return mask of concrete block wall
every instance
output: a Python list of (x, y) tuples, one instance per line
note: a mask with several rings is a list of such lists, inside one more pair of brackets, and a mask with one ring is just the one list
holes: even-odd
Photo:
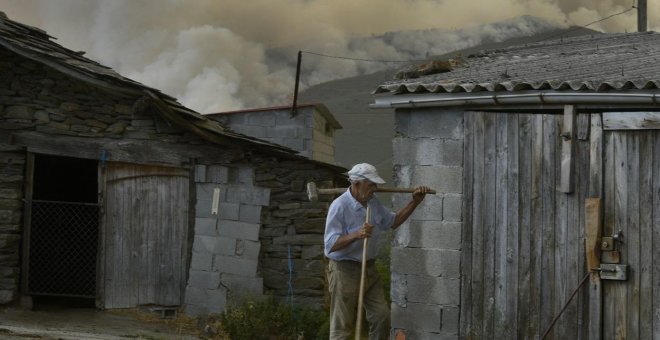
[(285, 146), (300, 152), (301, 155), (310, 158), (312, 157), (312, 141), (311, 126), (307, 127), (306, 118), (311, 116), (313, 111), (313, 107), (299, 108), (298, 112), (295, 116), (291, 116), (291, 111), (282, 109), (276, 110), (243, 112), (210, 116), (237, 132), (277, 144)]
[[(428, 195), (409, 220), (395, 232), (391, 257), (392, 282), (391, 286), (392, 310), (392, 334), (403, 333), (407, 339), (457, 339), (459, 326), (461, 234), (462, 230), (463, 116), (461, 111), (421, 110), (400, 110), (396, 112), (396, 136), (393, 142), (394, 181), (396, 186), (407, 187), (426, 185), (438, 191), (438, 195)], [(409, 195), (393, 195), (394, 207), (403, 206), (409, 199)]]
[[(197, 316), (223, 312), (227, 303), (239, 303), (243, 298), (263, 295), (263, 279), (259, 270), (261, 215), (262, 208), (270, 204), (270, 189), (254, 186), (254, 169), (246, 165), (231, 167), (216, 165), (197, 165), (195, 169), (196, 200), (195, 217), (195, 227), (192, 254), (185, 297), (186, 314)], [(217, 206), (214, 205), (214, 195), (217, 200)]]

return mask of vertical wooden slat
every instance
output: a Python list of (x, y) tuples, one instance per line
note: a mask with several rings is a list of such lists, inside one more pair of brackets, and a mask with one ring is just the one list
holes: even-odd
[[(611, 236), (614, 225), (615, 189), (615, 171), (614, 142), (614, 136), (612, 132), (609, 132), (604, 135), (604, 154), (605, 156), (603, 174), (604, 174), (603, 189), (604, 196), (603, 207), (603, 226), (602, 230), (603, 236)], [(616, 306), (613, 297), (613, 287), (612, 282), (603, 282), (602, 287), (602, 299), (603, 303), (602, 310), (602, 333), (603, 339), (614, 339), (615, 311)]]
[(494, 337), (498, 339), (501, 338), (511, 338), (507, 331), (509, 324), (507, 306), (507, 287), (509, 283), (507, 275), (507, 260), (508, 216), (508, 188), (507, 184), (509, 171), (508, 167), (508, 152), (506, 114), (496, 114), (496, 128), (495, 195), (495, 236), (494, 234), (495, 248), (494, 257), (495, 263), (494, 272), (495, 298), (494, 324), (495, 328)]
[(472, 233), (473, 239), (472, 254), (472, 278), (471, 289), (473, 293), (471, 310), (472, 329), (471, 333), (475, 339), (484, 338), (483, 334), (483, 330), (485, 326), (484, 317), (484, 305), (485, 275), (484, 270), (486, 257), (484, 251), (484, 212), (485, 208), (484, 203), (485, 179), (486, 175), (485, 170), (485, 125), (483, 113), (473, 114), (474, 124), (474, 144), (473, 148), (474, 156), (474, 178), (475, 184), (473, 188), (473, 211)]
[(28, 151), (26, 159), (26, 171), (24, 179), (25, 186), (24, 191), (24, 195), (25, 199), (23, 213), (22, 255), (21, 278), (21, 293), (26, 294), (28, 291), (29, 277), (30, 251), (31, 227), (32, 223), (31, 219), (32, 215), (32, 204), (34, 180), (35, 154)]
[(626, 173), (627, 183), (627, 209), (626, 230), (624, 234), (625, 240), (623, 247), (627, 256), (627, 261), (624, 259), (630, 266), (628, 281), (626, 285), (627, 295), (627, 310), (621, 310), (627, 312), (626, 318), (627, 326), (626, 338), (631, 339), (639, 339), (639, 319), (640, 301), (639, 297), (640, 281), (640, 248), (639, 203), (639, 183), (640, 179), (639, 166), (640, 161), (639, 156), (639, 132), (634, 133), (625, 133), (624, 136), (627, 142), (627, 169)]
[(532, 316), (530, 322), (530, 327), (535, 335), (539, 335), (543, 330), (542, 312), (543, 291), (542, 287), (544, 278), (543, 271), (543, 188), (543, 173), (545, 166), (543, 162), (544, 156), (544, 118), (540, 115), (535, 115), (532, 124), (532, 137), (531, 192), (531, 217), (532, 223), (530, 227), (531, 243), (530, 271), (532, 274), (530, 280), (530, 292), (531, 302), (530, 313)]
[[(583, 276), (590, 271), (586, 267), (585, 254), (585, 249), (584, 245), (586, 220), (584, 208), (585, 199), (588, 197), (590, 173), (589, 174), (590, 160), (590, 153), (589, 132), (582, 138), (578, 138), (578, 143), (576, 149), (576, 181), (575, 194), (570, 196), (571, 201), (569, 205), (576, 224), (569, 239), (570, 240), (572, 252), (571, 257), (573, 270), (571, 271), (572, 275), (571, 282), (573, 282), (571, 290), (578, 285)], [(583, 340), (587, 338), (588, 334), (588, 301), (589, 291), (587, 282), (581, 289), (575, 298), (575, 302), (570, 308), (568, 314), (572, 321), (572, 333), (577, 340)], [(579, 126), (586, 125), (586, 129), (590, 132), (590, 114), (581, 114), (578, 119), (579, 122), (586, 122)]]
[(507, 182), (508, 189), (507, 206), (507, 237), (506, 241), (507, 247), (506, 257), (507, 297), (507, 329), (506, 336), (509, 338), (519, 338), (519, 328), (517, 323), (518, 317), (517, 303), (519, 287), (518, 286), (518, 281), (519, 243), (519, 218), (520, 214), (519, 207), (519, 144), (518, 115), (514, 114), (510, 114), (506, 116), (507, 128), (507, 141), (509, 154), (508, 156), (507, 171), (508, 175)]
[(652, 189), (653, 181), (653, 160), (654, 156), (653, 143), (653, 131), (647, 131), (642, 133), (640, 140), (640, 154), (639, 158), (640, 164), (639, 170), (640, 176), (639, 183), (640, 243), (639, 284), (640, 288), (639, 293), (640, 308), (639, 315), (639, 339), (652, 339), (653, 335), (653, 321), (654, 307), (652, 303), (653, 299), (653, 278), (652, 274), (653, 262), (653, 230), (658, 226), (653, 224), (653, 193)]
[[(557, 120), (551, 115), (543, 114), (543, 153), (542, 186), (541, 192), (542, 198), (542, 232), (541, 257), (542, 255), (541, 268), (542, 275), (541, 282), (541, 321), (540, 326), (542, 330), (546, 329), (550, 324), (554, 316), (556, 303), (555, 280), (556, 275), (555, 270), (555, 196), (556, 189), (555, 172), (556, 164), (555, 160), (556, 154), (554, 146), (558, 135)], [(555, 338), (554, 330), (549, 333), (550, 338)]]
[[(613, 133), (614, 141), (614, 153), (615, 165), (614, 169), (615, 175), (615, 198), (615, 206), (614, 231), (621, 230), (627, 236), (626, 223), (628, 219), (627, 209), (628, 193), (627, 179), (628, 173), (627, 140), (624, 133), (618, 132)], [(627, 338), (627, 289), (625, 282), (612, 282), (613, 289), (611, 299), (615, 302), (614, 319), (614, 338), (618, 340)], [(621, 257), (622, 261), (627, 261), (627, 247), (622, 247), (621, 252)]]
[(654, 282), (652, 292), (652, 307), (655, 312), (653, 316), (653, 339), (660, 339), (660, 311), (660, 285), (660, 253), (660, 246), (656, 245), (656, 242), (660, 242), (660, 228), (656, 227), (660, 225), (660, 209), (656, 208), (660, 206), (660, 134), (654, 132), (653, 139), (653, 153), (652, 166), (653, 170), (652, 177), (652, 188), (653, 200), (652, 223), (653, 227), (652, 238), (652, 254), (653, 252), (652, 261), (653, 265), (652, 270), (652, 281)]
[[(573, 153), (575, 136), (573, 127), (574, 117), (572, 106), (566, 105), (564, 112), (562, 133), (570, 133), (570, 140), (555, 137), (556, 147), (555, 159), (557, 165), (555, 175), (559, 183), (559, 190), (555, 190), (555, 209), (554, 213), (555, 221), (555, 238), (554, 249), (551, 250), (554, 255), (554, 271), (555, 275), (554, 286), (555, 294), (553, 316), (559, 313), (570, 296), (568, 264), (568, 230), (569, 226), (568, 215), (568, 194), (574, 192), (574, 168), (575, 158)], [(568, 321), (566, 312), (563, 312), (554, 327), (554, 337), (559, 340), (568, 338), (567, 329)]]
[(473, 195), (474, 186), (473, 184), (477, 179), (474, 175), (473, 171), (475, 153), (474, 155), (474, 112), (464, 112), (464, 122), (463, 179), (463, 227), (461, 253), (461, 297), (460, 320), (460, 329), (459, 337), (464, 337), (472, 335), (472, 307), (473, 301), (472, 297), (473, 273), (473, 221), (473, 207), (476, 202)]
[[(602, 159), (603, 145), (602, 122), (600, 114), (592, 114), (591, 117), (589, 166), (588, 197), (597, 198), (602, 198), (602, 184), (603, 180), (602, 176), (603, 158)], [(588, 311), (589, 319), (588, 326), (588, 340), (600, 340), (602, 337), (602, 284), (598, 273), (592, 273), (589, 284)], [(602, 218), (601, 213), (602, 209), (599, 205), (598, 215), (599, 219), (598, 224), (597, 236), (600, 237), (602, 233)], [(600, 252), (598, 251), (596, 262), (600, 264)], [(596, 244), (592, 246), (598, 249), (600, 245)], [(588, 266), (587, 271), (596, 268)]]
[(517, 337), (521, 339), (532, 339), (536, 333), (533, 327), (533, 306), (531, 281), (534, 274), (531, 260), (534, 256), (532, 246), (534, 239), (531, 232), (532, 228), (531, 214), (532, 170), (532, 130), (533, 120), (531, 115), (520, 115), (518, 118), (518, 135), (519, 139), (518, 150), (518, 163), (519, 217), (518, 272), (517, 324), (518, 332)]
[(495, 301), (495, 255), (495, 228), (496, 218), (495, 214), (497, 197), (495, 175), (497, 170), (496, 157), (496, 146), (497, 142), (496, 125), (496, 121), (494, 115), (490, 114), (484, 114), (484, 150), (485, 154), (484, 165), (485, 180), (484, 191), (484, 214), (483, 218), (484, 238), (484, 271), (483, 328), (482, 335), (486, 338), (491, 338), (495, 331), (494, 325)]

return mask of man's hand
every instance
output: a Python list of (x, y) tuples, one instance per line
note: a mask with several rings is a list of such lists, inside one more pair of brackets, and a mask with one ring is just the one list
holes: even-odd
[(356, 239), (362, 239), (366, 238), (371, 237), (372, 232), (374, 227), (372, 224), (368, 223), (364, 223), (362, 227), (357, 232)]
[(426, 194), (431, 190), (429, 187), (425, 186), (420, 186), (416, 188), (412, 194), (413, 201), (417, 204), (421, 203), (425, 197)]

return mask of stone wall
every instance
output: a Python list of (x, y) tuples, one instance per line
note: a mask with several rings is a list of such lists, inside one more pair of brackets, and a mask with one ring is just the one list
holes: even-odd
[[(391, 261), (392, 281), (391, 291), (392, 305), (392, 329), (407, 334), (407, 339), (458, 339), (460, 292), (460, 253), (462, 222), (463, 112), (440, 112), (428, 110), (413, 110), (396, 112), (396, 136), (393, 142), (394, 181), (396, 186), (405, 187), (425, 185), (437, 190), (438, 195), (428, 195), (409, 220), (398, 229), (394, 236)], [(393, 199), (396, 206), (400, 206), (409, 200), (409, 196), (396, 194)]]
[[(256, 170), (256, 183), (260, 186), (271, 188), (270, 204), (262, 210), (262, 219), (263, 223), (260, 238), (262, 245), (261, 261), (265, 292), (271, 294), (279, 301), (289, 301), (289, 284), (291, 284), (294, 304), (323, 308), (327, 294), (325, 271), (326, 263), (323, 254), (323, 237), (327, 209), (333, 197), (327, 196), (319, 196), (319, 202), (310, 202), (306, 190), (306, 183), (314, 181), (319, 188), (349, 185), (344, 180), (336, 178), (336, 174), (327, 169), (309, 162), (285, 161), (287, 162), (266, 162)], [(289, 271), (289, 262), (293, 267)]]
[(17, 297), (20, 272), (19, 252), (22, 228), (21, 221), (23, 206), (22, 202), (23, 194), (23, 181), (25, 170), (25, 152), (9, 145), (0, 143), (0, 304), (9, 303)]

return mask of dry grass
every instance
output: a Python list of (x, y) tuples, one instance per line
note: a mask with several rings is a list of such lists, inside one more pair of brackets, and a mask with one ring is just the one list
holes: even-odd
[(171, 330), (175, 334), (181, 336), (189, 335), (205, 338), (202, 329), (200, 329), (198, 320), (194, 318), (190, 317), (179, 311), (177, 313), (175, 317), (169, 318), (163, 318), (158, 314), (138, 309), (115, 309), (106, 311), (112, 314), (129, 317), (141, 322), (152, 324), (157, 324), (165, 326)]

